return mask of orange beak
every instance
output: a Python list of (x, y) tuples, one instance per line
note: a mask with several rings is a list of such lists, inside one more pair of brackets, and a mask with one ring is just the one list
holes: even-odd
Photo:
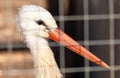
[(83, 47), (70, 37), (61, 30), (62, 29), (57, 28), (53, 31), (51, 31), (49, 32), (50, 36), (49, 38), (52, 40), (53, 40), (65, 46), (69, 49), (76, 53), (89, 60), (97, 64), (106, 68), (110, 69), (110, 67), (105, 63), (93, 54), (89, 51)]

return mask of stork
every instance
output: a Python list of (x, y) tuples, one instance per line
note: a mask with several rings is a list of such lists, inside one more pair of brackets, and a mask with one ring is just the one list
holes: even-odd
[(36, 78), (61, 78), (62, 76), (58, 67), (55, 60), (54, 55), (50, 47), (49, 48), (48, 40), (50, 39), (57, 42), (58, 43), (65, 46), (69, 49), (78, 54), (95, 63), (106, 68), (110, 68), (109, 66), (93, 54), (83, 47), (70, 37), (66, 34), (57, 26), (56, 22), (52, 16), (48, 11), (41, 7), (36, 5), (23, 5), (19, 10), (19, 12), (16, 17), (17, 28), (20, 33), (21, 33), (28, 48), (30, 48), (30, 50), (33, 56), (34, 62), (35, 74)]

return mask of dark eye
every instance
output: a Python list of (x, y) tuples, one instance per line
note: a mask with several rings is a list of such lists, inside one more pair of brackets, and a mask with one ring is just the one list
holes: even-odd
[(41, 25), (45, 23), (41, 20), (39, 20), (35, 22), (39, 25)]

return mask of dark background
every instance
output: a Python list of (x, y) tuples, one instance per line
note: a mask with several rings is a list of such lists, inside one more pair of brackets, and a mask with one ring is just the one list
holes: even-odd
[[(83, 2), (84, 0), (69, 0), (69, 4), (67, 12), (63, 14), (64, 18), (66, 18), (66, 16), (81, 16), (81, 19), (79, 20), (63, 20), (64, 26), (59, 26), (64, 29), (64, 31), (77, 41), (82, 41), (86, 40), (84, 36), (85, 36), (85, 32), (88, 31), (88, 40), (93, 41), (97, 41), (93, 44), (95, 45), (88, 45), (90, 51), (91, 51), (96, 55), (106, 62), (109, 65), (114, 67), (110, 69), (112, 70), (110, 71), (111, 70), (96, 71), (92, 71), (88, 72), (89, 74), (89, 78), (119, 78), (120, 76), (120, 70), (117, 69), (115, 70), (112, 69), (115, 68), (120, 65), (120, 60), (119, 62), (120, 56), (120, 51), (119, 53), (120, 47), (119, 41), (120, 37), (120, 34), (119, 36), (120, 30), (120, 20), (119, 16), (120, 10), (119, 11), (120, 1), (118, 0), (111, 0), (111, 3), (110, 0), (85, 0), (89, 3), (85, 3)], [(65, 66), (66, 68), (77, 67), (84, 67), (85, 65), (84, 61), (86, 61), (82, 57), (78, 55), (73, 53), (69, 50), (65, 48)], [(59, 11), (59, 5), (60, 5), (59, 1), (55, 0), (49, 0), (49, 9), (52, 14), (56, 16), (57, 16), (61, 15)], [(75, 72), (71, 73), (65, 73), (65, 77), (68, 78), (85, 78), (85, 72)], [(87, 23), (89, 28), (88, 30), (84, 28), (85, 24), (86, 23)], [(98, 66), (90, 62), (89, 65), (91, 67), (96, 66)], [(85, 20), (84, 17), (87, 14), (89, 19)], [(112, 42), (115, 44), (110, 44), (110, 41), (111, 39), (115, 41)], [(112, 13), (114, 18), (110, 18), (111, 15)], [(62, 20), (58, 20), (58, 25), (61, 21)], [(114, 47), (111, 51), (111, 46)], [(85, 9), (85, 6), (87, 6), (87, 9)], [(65, 5), (63, 7), (65, 10)], [(118, 17), (115, 16), (118, 15)], [(83, 46), (85, 45), (84, 43)], [(111, 55), (114, 54), (113, 56)], [(65, 12), (64, 10), (63, 12)], [(52, 5), (53, 4), (55, 5)], [(84, 5), (85, 4), (87, 5)], [(59, 61), (59, 58), (58, 59)], [(112, 61), (113, 60), (115, 61)]]

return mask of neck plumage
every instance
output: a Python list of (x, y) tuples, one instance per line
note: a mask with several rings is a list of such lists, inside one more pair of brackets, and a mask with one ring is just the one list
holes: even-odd
[(48, 44), (48, 43), (47, 39), (39, 37), (33, 37), (35, 36), (31, 37), (27, 36), (26, 39), (27, 46), (29, 47), (33, 56), (34, 63), (35, 73), (36, 78), (61, 78), (62, 75), (61, 74), (56, 63), (55, 58), (54, 60), (54, 55)]

